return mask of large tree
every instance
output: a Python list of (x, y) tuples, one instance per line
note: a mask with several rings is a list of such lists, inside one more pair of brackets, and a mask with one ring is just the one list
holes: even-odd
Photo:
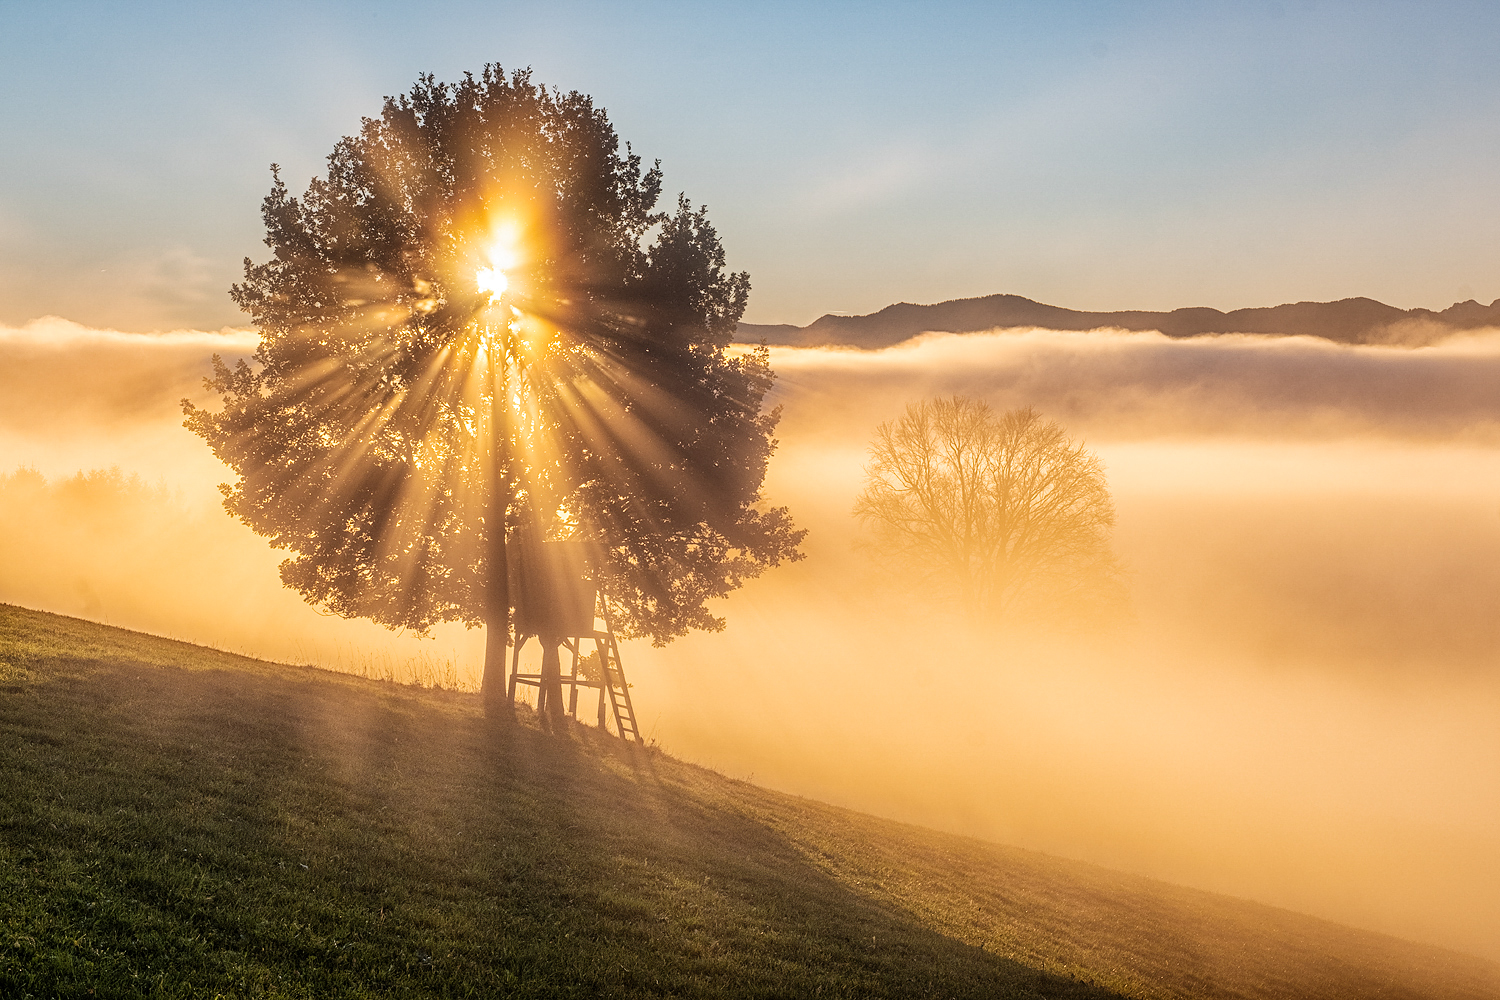
[(490, 66), (449, 86), (427, 76), (333, 148), (325, 177), (314, 178), (299, 199), (276, 171), (262, 209), (271, 259), (245, 263), (245, 277), (230, 292), (262, 334), (253, 364), (216, 362), (209, 384), (224, 400), (217, 413), (184, 404), (187, 422), (240, 477), (224, 487), (227, 510), (292, 555), (280, 567), (284, 581), (322, 609), (420, 632), (443, 620), (487, 626), (486, 703), (499, 691), (512, 607), (506, 551), (518, 540), (589, 540), (617, 630), (662, 644), (691, 630), (723, 627), (704, 604), (797, 552), (801, 536), (785, 509), (765, 506), (761, 490), (778, 412), (761, 410), (772, 376), (766, 351), (728, 349), (748, 296), (748, 275), (726, 272), (724, 251), (704, 211), (682, 197), (663, 212), (660, 165), (646, 169), (587, 95), (539, 87), (525, 72)]
[(1027, 407), (998, 414), (981, 401), (958, 396), (913, 402), (898, 419), (880, 425), (871, 446), (865, 484), (853, 512), (871, 531), (879, 551), (898, 568), (903, 578), (927, 591), (951, 595), (971, 620), (992, 622), (1020, 612), (1078, 623), (1118, 609), (1123, 599), (1119, 568), (1111, 549), (1114, 510), (1102, 463), (1080, 443), (1072, 442), (1060, 426)]

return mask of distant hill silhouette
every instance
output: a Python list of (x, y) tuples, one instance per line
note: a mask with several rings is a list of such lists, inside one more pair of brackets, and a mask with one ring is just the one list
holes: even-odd
[(1137, 311), (1088, 312), (1047, 305), (1015, 295), (999, 294), (927, 305), (898, 303), (864, 316), (825, 315), (806, 327), (740, 323), (735, 338), (740, 341), (797, 346), (838, 345), (871, 348), (890, 346), (924, 332), (973, 332), (998, 328), (1029, 327), (1075, 331), (1109, 328), (1137, 331), (1156, 330), (1174, 338), (1216, 333), (1249, 333), (1314, 336), (1348, 344), (1428, 344), (1458, 330), (1500, 326), (1500, 298), (1487, 306), (1470, 299), (1439, 312), (1423, 309), (1402, 310), (1364, 297), (1328, 302), (1304, 302), (1226, 312), (1204, 307), (1181, 308), (1168, 312)]

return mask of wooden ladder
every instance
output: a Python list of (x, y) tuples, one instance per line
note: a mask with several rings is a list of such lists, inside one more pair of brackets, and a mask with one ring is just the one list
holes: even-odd
[(600, 662), (604, 688), (608, 693), (615, 718), (617, 731), (621, 738), (645, 744), (639, 729), (613, 628), (608, 613), (607, 604), (601, 599), (600, 603), (606, 627), (603, 632), (595, 632), (593, 636)]
[(643, 743), (632, 704), (629, 687), (625, 677), (617, 644), (611, 632), (595, 632), (594, 639), (604, 677), (603, 685), (609, 696), (619, 736), (623, 739)]

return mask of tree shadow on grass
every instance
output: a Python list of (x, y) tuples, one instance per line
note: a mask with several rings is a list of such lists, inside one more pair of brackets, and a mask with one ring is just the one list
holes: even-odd
[(0, 702), (7, 771), (0, 823), (1, 992), (54, 995), (461, 996), (927, 996), (1106, 997), (1115, 993), (1024, 967), (926, 928), (907, 912), (845, 886), (719, 788), (736, 783), (584, 728), (557, 737), (540, 731), (525, 708), (509, 725), (482, 720), (472, 696), (417, 691), (286, 667), (194, 669), (133, 658), (127, 651), (99, 658), (34, 657), (25, 665), (46, 680)]

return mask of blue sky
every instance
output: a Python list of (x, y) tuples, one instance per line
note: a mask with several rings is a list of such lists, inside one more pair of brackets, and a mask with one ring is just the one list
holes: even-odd
[(426, 70), (448, 80), (490, 61), (533, 68), (538, 81), (591, 93), (638, 152), (663, 162), (668, 187), (709, 205), (734, 266), (752, 272), (751, 321), (805, 323), (825, 312), (867, 312), (899, 300), (922, 302), (1005, 291), (1078, 308), (1238, 307), (1366, 294), (1407, 308), (1500, 297), (1500, 61), (1500, 5), (1283, 3), (775, 4), (579, 4), (551, 3), (73, 4), (0, 1), (0, 322), (17, 323), (45, 314), (130, 330), (239, 323), (225, 292), (245, 256), (263, 257), (257, 210), (275, 160), (300, 188), (338, 139)]

